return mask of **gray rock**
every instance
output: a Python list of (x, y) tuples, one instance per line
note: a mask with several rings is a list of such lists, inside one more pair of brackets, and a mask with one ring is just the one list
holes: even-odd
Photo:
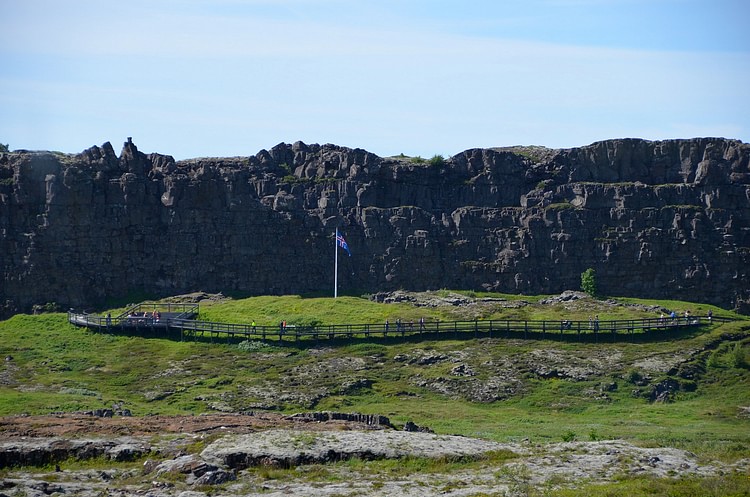
[(326, 411), (318, 412), (309, 412), (293, 414), (287, 418), (297, 421), (308, 422), (344, 421), (361, 423), (373, 427), (394, 428), (388, 417), (381, 415), (373, 415), (357, 413), (346, 413)]
[(131, 461), (141, 457), (149, 453), (151, 447), (141, 442), (134, 443), (133, 441), (128, 443), (120, 443), (106, 450), (105, 453), (108, 458), (115, 461)]
[(167, 473), (172, 473), (193, 474), (198, 477), (208, 472), (218, 470), (217, 466), (208, 464), (196, 455), (193, 454), (189, 455), (181, 456), (171, 460), (167, 460), (160, 463), (154, 468), (157, 477)]
[(395, 431), (349, 431), (307, 432), (291, 430), (271, 430), (250, 435), (226, 436), (212, 443), (201, 452), (200, 457), (211, 464), (236, 469), (262, 465), (269, 466), (289, 467), (304, 464), (321, 463), (344, 460), (355, 457), (366, 460), (404, 457), (409, 456), (435, 458), (445, 458), (478, 455), (489, 451), (507, 449), (508, 445), (464, 437)]
[(205, 473), (196, 479), (193, 483), (195, 485), (219, 485), (227, 482), (236, 480), (236, 476), (234, 473), (222, 470), (214, 470)]
[(125, 437), (113, 439), (66, 439), (54, 437), (16, 440), (0, 442), (0, 468), (14, 466), (42, 466), (56, 463), (70, 458), (87, 459), (103, 456), (116, 461), (126, 461), (148, 454), (151, 449), (149, 444), (141, 440)]
[(474, 370), (465, 364), (460, 364), (451, 369), (451, 374), (457, 376), (475, 376), (476, 374)]

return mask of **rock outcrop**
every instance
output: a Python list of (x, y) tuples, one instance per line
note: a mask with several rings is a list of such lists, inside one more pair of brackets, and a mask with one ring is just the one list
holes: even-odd
[(447, 159), (382, 158), (366, 151), (331, 145), (281, 144), (250, 157), (206, 158), (176, 161), (171, 156), (141, 153), (129, 138), (118, 157), (109, 142), (74, 155), (23, 151), (0, 154), (0, 306), (4, 315), (54, 303), (64, 307), (98, 307), (109, 299), (148, 295), (156, 297), (199, 291), (246, 295), (320, 292), (333, 287), (333, 234), (336, 227), (345, 235), (353, 255), (339, 257), (339, 291), (371, 294), (380, 290), (457, 288), (522, 293), (556, 293), (580, 287), (580, 273), (594, 267), (598, 288), (605, 294), (700, 301), (748, 310), (750, 286), (750, 145), (735, 140), (703, 138), (654, 142), (634, 139), (608, 140), (580, 148), (557, 150), (534, 147), (468, 150)]
[(290, 467), (302, 465), (335, 462), (354, 458), (363, 460), (400, 459), (407, 457), (421, 457), (439, 459), (458, 459), (464, 457), (475, 457), (493, 451), (517, 449), (511, 445), (495, 442), (458, 436), (429, 434), (417, 431), (396, 431), (388, 430), (361, 432), (353, 431), (331, 431), (323, 433), (314, 433), (296, 430), (268, 430), (260, 434), (225, 436), (208, 445), (199, 456), (214, 466), (240, 470), (255, 466)]
[(133, 461), (151, 452), (151, 447), (142, 440), (125, 437), (121, 437), (114, 439), (71, 439), (61, 438), (27, 439), (0, 441), (0, 469), (15, 466), (41, 466), (53, 464), (69, 459), (89, 459), (99, 457), (114, 461)]

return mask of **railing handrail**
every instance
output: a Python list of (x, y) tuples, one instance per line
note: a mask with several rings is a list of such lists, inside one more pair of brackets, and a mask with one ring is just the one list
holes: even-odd
[[(492, 333), (547, 335), (598, 335), (646, 332), (655, 329), (669, 329), (732, 321), (731, 318), (702, 315), (675, 317), (654, 317), (626, 319), (557, 320), (485, 319), (449, 321), (434, 319), (415, 321), (398, 320), (378, 323), (296, 325), (259, 325), (205, 321), (193, 319), (199, 312), (199, 304), (143, 303), (129, 307), (128, 313), (113, 317), (69, 312), (69, 322), (76, 325), (102, 329), (111, 327), (128, 328), (177, 328), (182, 332), (239, 335), (250, 337), (289, 336), (296, 338), (328, 336), (328, 337), (361, 335), (406, 336), (425, 334)], [(144, 307), (153, 311), (164, 309), (169, 314), (178, 313), (157, 322), (143, 311)], [(132, 316), (137, 312), (144, 312), (144, 316)]]

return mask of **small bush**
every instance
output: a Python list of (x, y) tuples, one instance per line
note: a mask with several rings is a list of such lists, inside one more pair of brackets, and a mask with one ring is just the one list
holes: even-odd
[(223, 386), (229, 385), (233, 382), (233, 378), (226, 376), (221, 376), (216, 378), (212, 379), (207, 382), (207, 386), (211, 388), (217, 388)]
[(750, 367), (750, 363), (748, 361), (746, 353), (741, 343), (735, 343), (731, 349), (730, 354), (732, 366), (736, 368), (744, 368), (746, 369)]
[(630, 369), (630, 370), (626, 372), (625, 378), (628, 382), (636, 385), (640, 384), (643, 380), (643, 375), (638, 370), (634, 369)]
[(591, 296), (596, 296), (597, 292), (595, 277), (595, 271), (593, 268), (589, 268), (581, 274), (581, 289), (585, 292)]
[(55, 313), (61, 311), (60, 306), (55, 302), (48, 302), (42, 305), (40, 304), (36, 304), (32, 306), (32, 311), (34, 314), (47, 313)]
[(571, 430), (567, 430), (562, 436), (563, 441), (566, 442), (571, 442), (575, 440), (576, 438), (576, 433)]
[(439, 154), (435, 154), (429, 161), (430, 166), (442, 166), (445, 164), (445, 160), (443, 156)]
[(84, 388), (64, 387), (60, 390), (60, 394), (65, 394), (86, 396), (99, 397), (99, 393), (95, 391)]
[(712, 351), (706, 363), (708, 367), (715, 368), (720, 367), (720, 354), (718, 349), (713, 351)]
[(321, 320), (316, 318), (308, 317), (301, 317), (293, 320), (288, 324), (290, 324), (300, 328), (310, 328), (310, 329), (314, 328), (319, 327), (323, 324)]
[(255, 340), (246, 340), (239, 343), (237, 346), (238, 349), (245, 352), (252, 352), (259, 351), (265, 349), (270, 346), (264, 342)]

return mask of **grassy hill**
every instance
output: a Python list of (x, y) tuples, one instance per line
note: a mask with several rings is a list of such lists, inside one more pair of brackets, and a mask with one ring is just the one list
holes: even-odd
[(687, 449), (705, 458), (732, 461), (750, 457), (750, 321), (720, 309), (693, 303), (586, 299), (570, 302), (544, 303), (542, 298), (494, 296), (491, 301), (477, 299), (463, 306), (418, 307), (408, 303), (382, 304), (354, 297), (339, 298), (263, 297), (201, 304), (201, 318), (215, 321), (273, 324), (285, 319), (290, 323), (381, 322), (386, 319), (584, 319), (594, 312), (604, 319), (654, 317), (663, 309), (690, 309), (692, 313), (737, 317), (739, 321), (695, 330), (661, 341), (640, 341), (633, 343), (582, 343), (494, 338), (433, 340), (378, 339), (311, 343), (178, 341), (161, 338), (100, 334), (67, 324), (66, 314), (18, 315), (0, 324), (0, 415), (80, 411), (118, 405), (136, 415), (271, 410), (286, 412), (325, 410), (387, 415), (396, 425), (411, 421), (444, 434), (457, 434), (500, 441), (547, 441), (621, 439), (645, 446), (665, 446)]

